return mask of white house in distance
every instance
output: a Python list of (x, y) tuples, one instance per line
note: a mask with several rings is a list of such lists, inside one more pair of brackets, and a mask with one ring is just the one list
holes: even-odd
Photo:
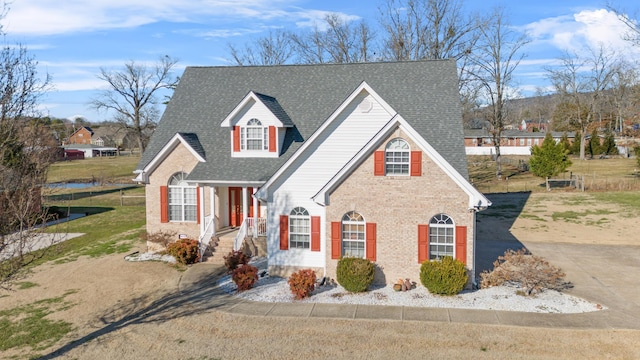
[(238, 228), (240, 241), (245, 236), (265, 239), (270, 275), (287, 276), (298, 269), (311, 268), (320, 276), (334, 277), (338, 258), (345, 256), (366, 257), (377, 265), (376, 282), (391, 283), (400, 278), (418, 279), (420, 263), (448, 255), (463, 260), (473, 278), (475, 274), (475, 214), (491, 203), (469, 183), (457, 83), (455, 61), (436, 61), (243, 67), (187, 67), (138, 167), (136, 181), (146, 184), (148, 233), (166, 230), (199, 240), (205, 245), (223, 229)]

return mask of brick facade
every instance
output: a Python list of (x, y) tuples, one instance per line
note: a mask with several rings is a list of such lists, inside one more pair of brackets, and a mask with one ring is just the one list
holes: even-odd
[[(170, 231), (179, 234), (184, 234), (193, 239), (198, 239), (200, 233), (199, 226), (196, 222), (177, 222), (161, 223), (160, 198), (160, 187), (167, 185), (170, 178), (177, 172), (183, 171), (187, 174), (191, 172), (198, 162), (191, 152), (182, 144), (180, 143), (154, 171), (149, 175), (149, 183), (145, 186), (146, 200), (146, 226), (147, 232), (152, 233), (160, 231)], [(205, 188), (206, 194), (208, 196), (208, 188)]]
[[(442, 213), (446, 214), (454, 220), (456, 226), (467, 226), (467, 238), (466, 263), (468, 268), (473, 268), (474, 214), (468, 210), (469, 196), (441, 169), (423, 152), (421, 176), (374, 176), (374, 157), (372, 153), (330, 196), (330, 204), (326, 209), (326, 252), (327, 276), (335, 279), (337, 260), (331, 258), (331, 222), (339, 222), (344, 214), (350, 211), (356, 211), (363, 215), (365, 222), (377, 223), (376, 256), (377, 269), (375, 283), (394, 283), (400, 278), (408, 278), (419, 283), (418, 242), (418, 224), (427, 224), (433, 216)], [(399, 128), (375, 150), (384, 150), (388, 141), (397, 137), (405, 139), (414, 151), (419, 148)]]

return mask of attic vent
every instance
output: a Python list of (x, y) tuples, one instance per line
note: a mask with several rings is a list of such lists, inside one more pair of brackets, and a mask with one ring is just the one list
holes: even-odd
[(362, 102), (358, 105), (358, 109), (363, 113), (367, 113), (372, 110), (373, 104), (369, 99), (366, 98), (362, 100)]

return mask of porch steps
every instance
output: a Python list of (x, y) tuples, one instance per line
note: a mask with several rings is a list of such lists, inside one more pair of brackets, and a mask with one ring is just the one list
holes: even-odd
[(208, 249), (205, 253), (204, 262), (216, 264), (224, 264), (224, 258), (229, 252), (233, 251), (233, 249), (235, 238), (238, 232), (238, 228), (225, 228), (227, 229), (222, 229), (218, 232), (217, 236), (212, 238)]

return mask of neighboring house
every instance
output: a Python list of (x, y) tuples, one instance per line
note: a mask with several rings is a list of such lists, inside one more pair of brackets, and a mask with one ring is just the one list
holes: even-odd
[[(82, 159), (87, 158), (109, 156), (118, 156), (118, 149), (114, 147), (109, 147), (101, 146), (90, 144), (73, 144), (71, 145), (66, 145), (62, 146), (66, 154), (71, 156), (68, 160)], [(78, 152), (82, 152), (84, 154), (82, 156), (78, 156)]]
[[(546, 135), (546, 132), (528, 132), (516, 130), (505, 130), (502, 132), (500, 148), (501, 155), (531, 155), (531, 147), (534, 145), (541, 145)], [(464, 129), (464, 141), (467, 155), (493, 155), (495, 151), (491, 133), (485, 129)], [(563, 132), (552, 132), (552, 136), (557, 143), (566, 134)], [(567, 132), (568, 141), (572, 143), (575, 137), (575, 132)]]
[(520, 125), (519, 130), (523, 131), (532, 132), (546, 132), (547, 128), (548, 122), (547, 120), (541, 120), (523, 119)]
[(90, 127), (82, 126), (73, 132), (69, 137), (65, 145), (74, 144), (78, 145), (81, 144), (87, 145), (92, 143), (92, 137), (94, 133)]
[(400, 278), (418, 279), (421, 262), (449, 255), (462, 260), (475, 278), (476, 213), (491, 203), (469, 183), (463, 136), (455, 60), (437, 61), (245, 67), (187, 67), (138, 167), (136, 180), (146, 185), (147, 232), (173, 231), (183, 236), (199, 239), (205, 244), (223, 228), (238, 227), (241, 235), (265, 236), (270, 275), (287, 276), (298, 269), (313, 268), (321, 276), (335, 277), (336, 263), (341, 256), (366, 257), (377, 264), (376, 282), (391, 283)]
[(92, 139), (92, 144), (100, 146), (115, 147), (123, 147), (125, 139), (127, 135), (127, 129), (121, 126), (109, 124), (103, 125), (94, 129), (94, 133)]

